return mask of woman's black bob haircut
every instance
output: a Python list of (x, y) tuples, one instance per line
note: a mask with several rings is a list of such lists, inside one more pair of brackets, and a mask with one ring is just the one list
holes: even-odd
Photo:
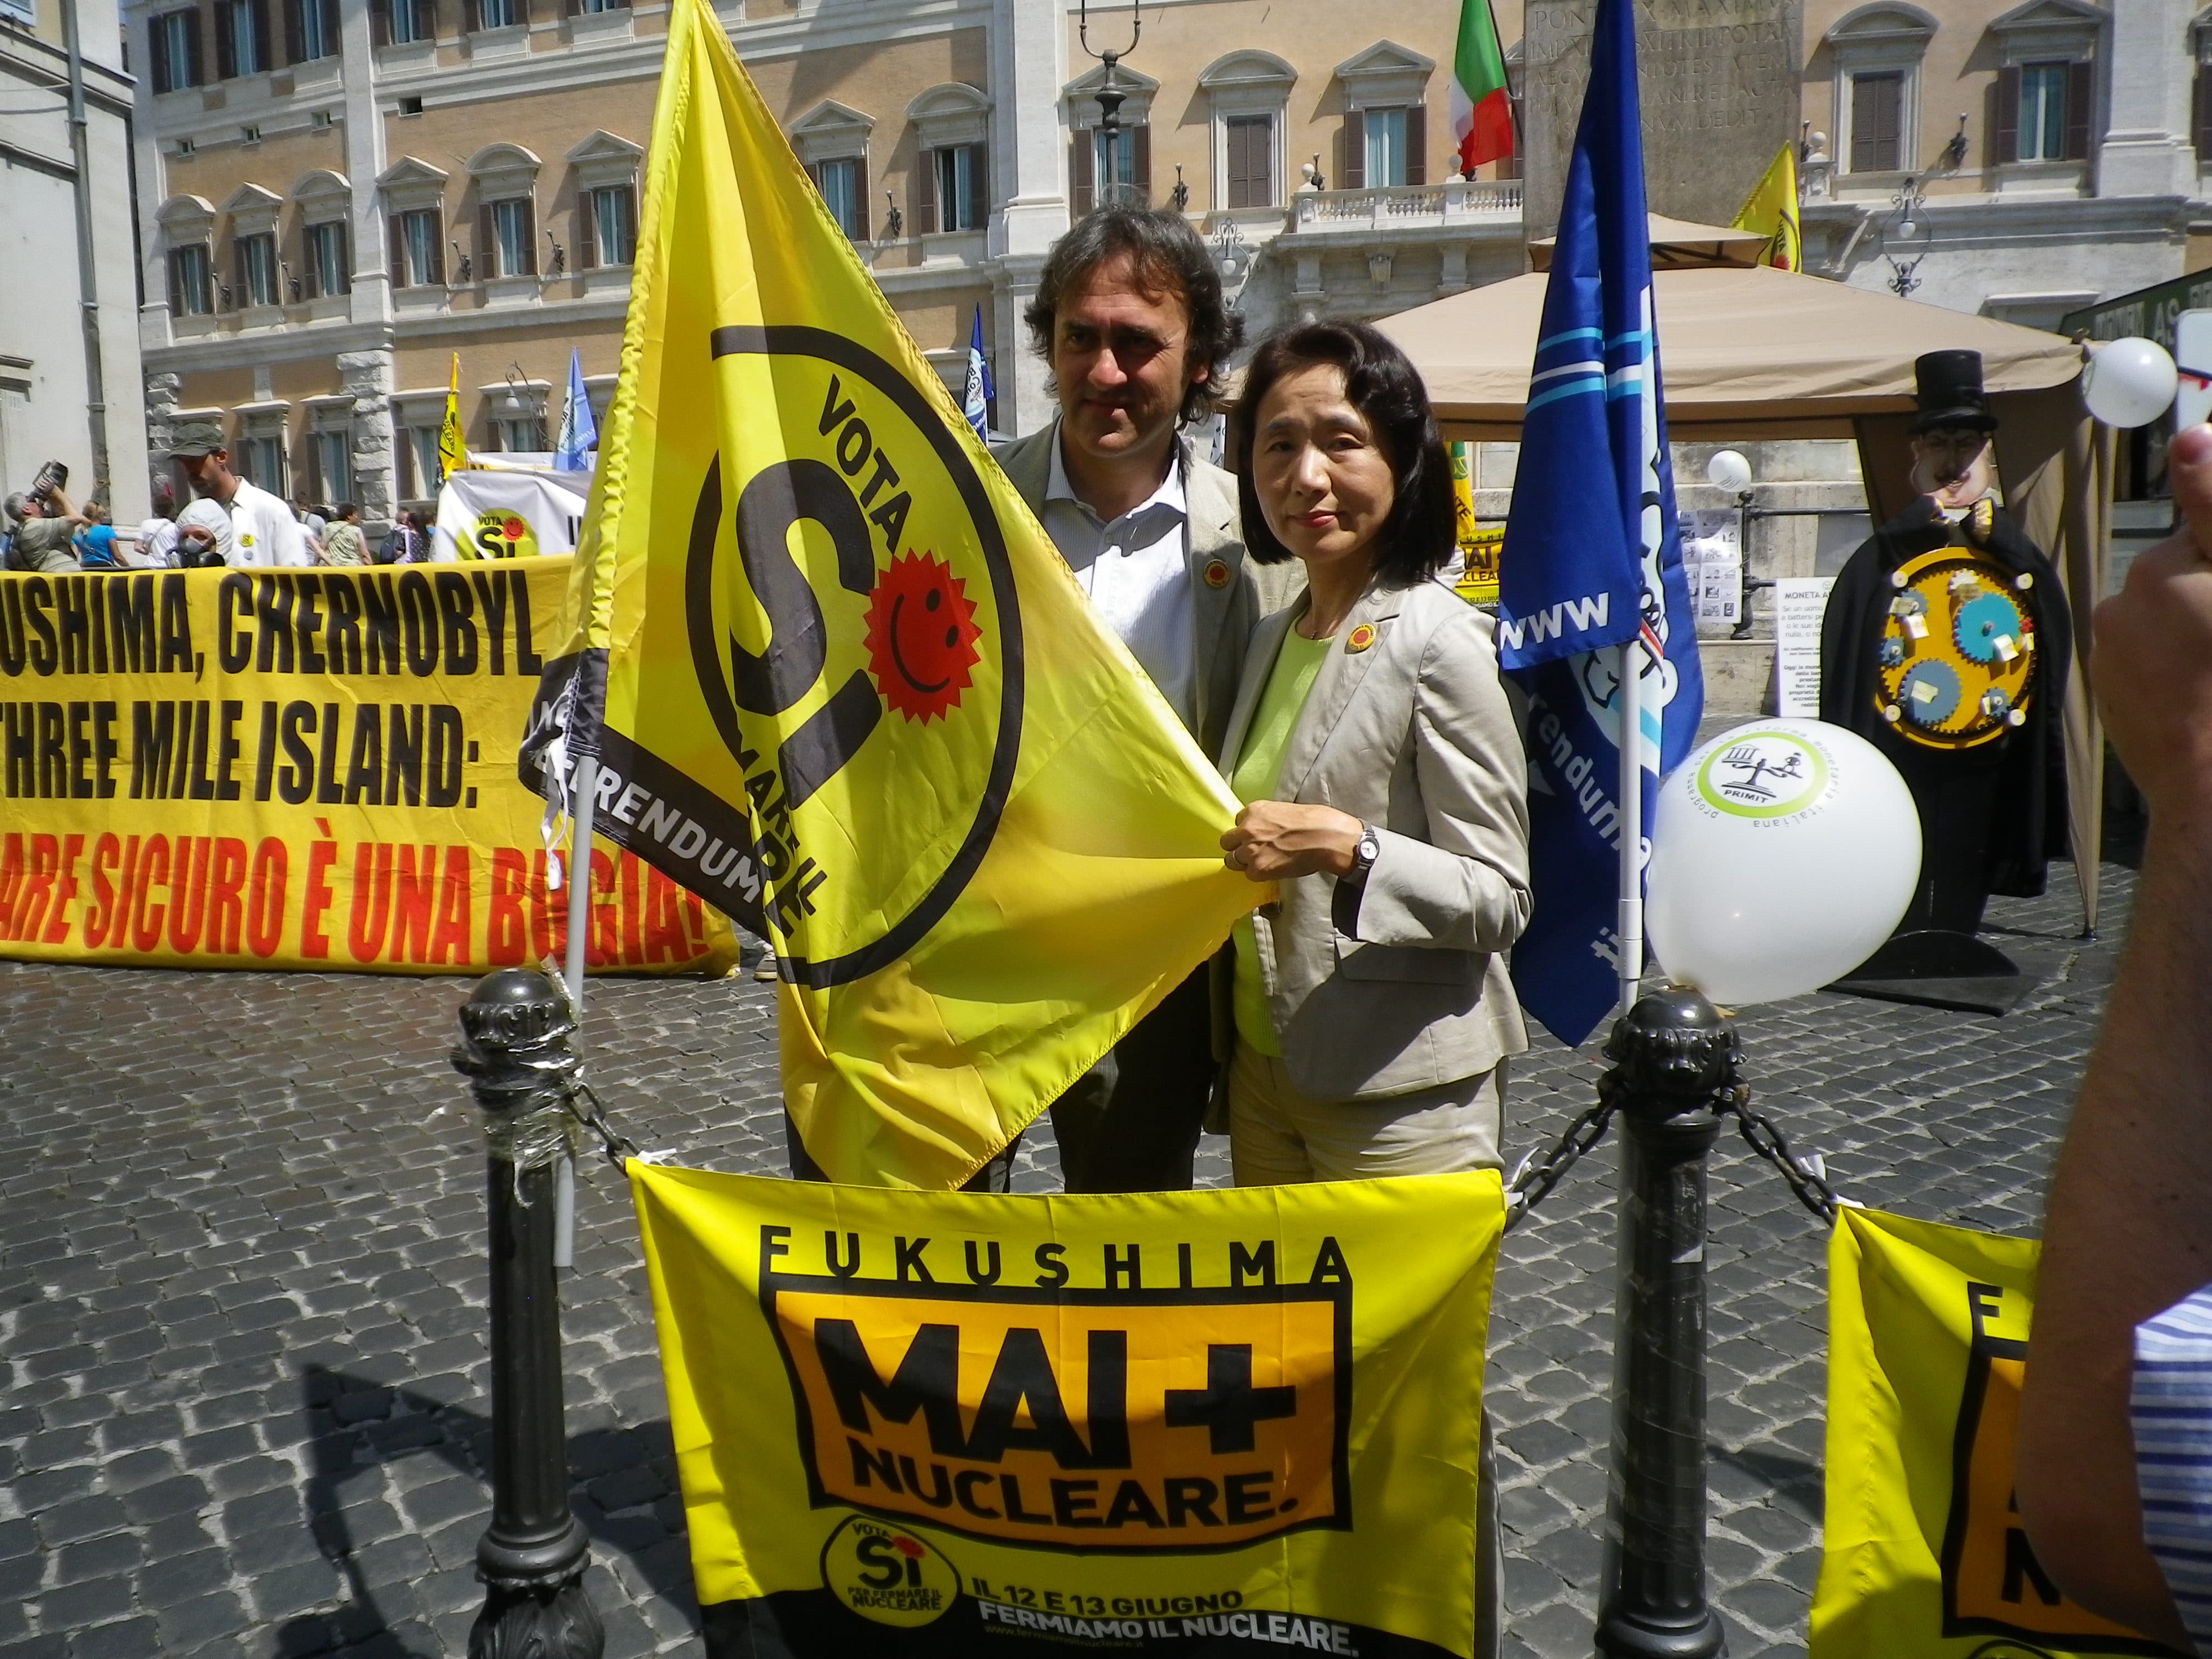
[(1406, 587), (1431, 578), (1444, 567), (1456, 547), (1456, 523), (1449, 455), (1419, 373), (1401, 349), (1374, 328), (1360, 324), (1320, 322), (1288, 326), (1269, 334), (1256, 348), (1230, 418), (1231, 450), (1237, 457), (1243, 535), (1249, 555), (1261, 563), (1277, 563), (1293, 556), (1267, 526), (1253, 483), (1257, 414), (1270, 389), (1281, 379), (1308, 368), (1328, 364), (1343, 371), (1348, 400), (1364, 416), (1394, 472), (1396, 500), (1376, 538), (1376, 575), (1386, 586)]

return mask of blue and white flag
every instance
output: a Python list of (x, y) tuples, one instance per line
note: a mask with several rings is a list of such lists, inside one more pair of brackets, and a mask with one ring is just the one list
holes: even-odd
[(581, 373), (580, 352), (573, 348), (566, 397), (556, 451), (556, 468), (569, 471), (589, 471), (598, 434), (589, 396)]
[(1564, 1043), (1579, 1044), (1614, 1006), (1619, 994), (1621, 809), (1618, 699), (1622, 644), (1640, 635), (1648, 656), (1640, 681), (1643, 863), (1661, 777), (1692, 748), (1704, 696), (1692, 613), (1682, 569), (1657, 354), (1631, 0), (1599, 0), (1588, 86), (1569, 170), (1522, 432), (1521, 456), (1504, 545), (1497, 636), (1502, 665), (1528, 695), (1533, 912), (1529, 926), (1514, 949), (1512, 975), (1522, 1005)]
[(975, 307), (968, 352), (968, 363), (963, 398), (963, 414), (980, 441), (988, 442), (988, 403), (994, 394), (994, 381), (984, 353), (980, 301)]

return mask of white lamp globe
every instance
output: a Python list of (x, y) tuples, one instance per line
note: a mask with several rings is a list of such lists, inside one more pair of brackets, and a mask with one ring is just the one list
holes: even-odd
[(1740, 494), (1750, 487), (1753, 477), (1750, 463), (1741, 453), (1730, 449), (1716, 451), (1709, 459), (1706, 473), (1709, 483), (1716, 487)]
[(2122, 429), (2142, 427), (2157, 419), (2174, 401), (2179, 379), (2172, 357), (2154, 341), (2130, 337), (2093, 346), (2082, 380), (2083, 398), (2091, 414), (2107, 425)]

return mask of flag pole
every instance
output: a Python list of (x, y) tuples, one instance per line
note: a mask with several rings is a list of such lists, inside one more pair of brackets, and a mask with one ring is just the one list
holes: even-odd
[(1643, 969), (1642, 821), (1641, 681), (1645, 650), (1640, 635), (1633, 635), (1620, 647), (1619, 773), (1621, 837), (1619, 864), (1618, 942), (1620, 1013), (1626, 1014), (1634, 1004)]
[(1514, 89), (1510, 64), (1506, 62), (1502, 35), (1498, 31), (1494, 0), (1485, 0), (1493, 40), (1498, 43), (1500, 67), (1504, 78), (1509, 112), (1514, 131), (1516, 157), (1521, 163), (1525, 174), (1527, 161), (1520, 104)]
[[(572, 830), (566, 876), (569, 883), (564, 973), (573, 1017), (580, 1027), (589, 915), (590, 860), (598, 769), (596, 757), (587, 753), (578, 760), (573, 792)], [(557, 1268), (573, 1268), (574, 1227), (574, 1165), (573, 1157), (563, 1156), (556, 1165), (553, 1265)]]

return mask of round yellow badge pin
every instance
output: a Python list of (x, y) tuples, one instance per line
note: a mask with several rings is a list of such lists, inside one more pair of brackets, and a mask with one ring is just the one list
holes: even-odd
[(1218, 590), (1225, 586), (1231, 580), (1231, 572), (1225, 562), (1217, 559), (1209, 562), (1205, 568), (1202, 574), (1204, 581), (1211, 588)]
[(1346, 641), (1346, 648), (1348, 653), (1356, 654), (1365, 652), (1375, 644), (1378, 637), (1377, 630), (1373, 625), (1364, 623), (1352, 629)]

